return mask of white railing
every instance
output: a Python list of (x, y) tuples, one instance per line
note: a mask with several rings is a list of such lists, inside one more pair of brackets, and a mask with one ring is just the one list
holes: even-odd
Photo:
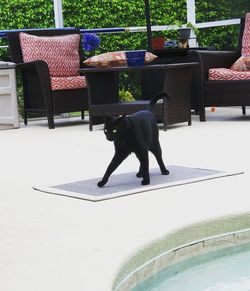
[[(146, 26), (138, 26), (134, 27), (116, 28), (109, 28), (93, 29), (89, 29), (85, 31), (96, 33), (113, 33), (132, 32), (130, 33), (139, 32), (146, 32), (147, 30)], [(215, 21), (199, 23), (190, 22), (194, 25), (193, 26), (199, 29), (207, 28), (211, 27), (215, 27), (231, 25), (239, 25), (240, 23), (240, 18), (236, 18), (238, 19), (234, 19)], [(179, 26), (175, 25), (159, 25), (155, 26), (151, 26), (151, 30), (154, 31), (175, 30), (179, 28)], [(196, 41), (195, 38), (195, 34), (191, 35), (191, 41)], [(9, 47), (6, 45), (2, 45), (1, 47), (0, 45), (0, 49), (7, 48)], [(182, 25), (183, 28), (186, 25)], [(84, 32), (84, 28), (82, 31)]]
[[(221, 26), (233, 25), (237, 25), (240, 24), (240, 18), (236, 18), (238, 19), (223, 20), (219, 21), (215, 21), (200, 23), (192, 23), (194, 27), (199, 28), (205, 28)], [(158, 25), (156, 26), (151, 26), (152, 31), (158, 31), (171, 30), (175, 30), (179, 28), (179, 26), (175, 25)], [(146, 32), (146, 30), (147, 30), (145, 26), (137, 26), (135, 27), (129, 27), (125, 28), (125, 31), (130, 32)], [(182, 25), (182, 27), (185, 27), (185, 25)]]

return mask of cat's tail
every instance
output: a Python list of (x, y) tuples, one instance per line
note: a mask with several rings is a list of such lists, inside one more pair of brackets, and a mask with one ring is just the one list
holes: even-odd
[(154, 107), (158, 100), (163, 99), (167, 100), (171, 100), (169, 96), (166, 92), (162, 92), (158, 94), (153, 97), (150, 101), (149, 106), (149, 110), (152, 111), (154, 110)]

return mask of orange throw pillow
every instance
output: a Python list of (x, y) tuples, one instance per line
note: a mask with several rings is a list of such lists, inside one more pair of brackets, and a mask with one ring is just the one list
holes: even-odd
[(231, 67), (230, 69), (232, 70), (239, 71), (246, 71), (250, 70), (250, 56), (241, 56)]
[[(115, 51), (117, 52), (112, 52), (104, 53), (94, 56), (91, 57), (85, 60), (83, 63), (89, 66), (98, 67), (112, 67), (127, 66), (127, 61), (125, 53), (125, 51)], [(157, 56), (149, 52), (146, 52), (145, 57), (145, 63), (149, 63), (157, 58)]]

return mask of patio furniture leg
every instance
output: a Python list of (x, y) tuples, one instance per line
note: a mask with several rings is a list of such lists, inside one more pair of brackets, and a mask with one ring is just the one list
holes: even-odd
[(24, 111), (24, 124), (27, 125), (27, 113), (28, 112)]
[(203, 122), (201, 121), (205, 122), (206, 120), (205, 111), (205, 107), (199, 109), (200, 121)]
[(93, 129), (92, 116), (90, 112), (89, 113), (89, 130), (92, 131)]
[(55, 127), (54, 123), (54, 119), (53, 114), (48, 113), (47, 120), (48, 118), (48, 125), (49, 129), (54, 129)]
[(242, 114), (245, 115), (246, 115), (246, 106), (242, 106)]

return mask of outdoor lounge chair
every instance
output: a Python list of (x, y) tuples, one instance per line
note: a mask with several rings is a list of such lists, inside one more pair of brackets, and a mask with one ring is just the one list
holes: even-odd
[(216, 106), (218, 107), (223, 106), (242, 106), (242, 113), (246, 115), (246, 109), (245, 107), (250, 105), (250, 69), (247, 65), (247, 61), (244, 56), (250, 55), (250, 13), (247, 13), (245, 18), (241, 18), (240, 30), (237, 50), (233, 51), (205, 51), (193, 50), (189, 52), (189, 54), (192, 60), (199, 62), (199, 66), (196, 77), (195, 88), (195, 98), (198, 104), (198, 109), (201, 121), (206, 121), (205, 111), (205, 107)]
[(39, 113), (40, 115), (47, 116), (49, 129), (54, 128), (54, 115), (58, 114), (78, 111), (82, 113), (82, 118), (84, 118), (84, 111), (88, 109), (88, 98), (85, 77), (79, 75), (78, 70), (81, 66), (83, 58), (83, 54), (81, 46), (80, 33), (78, 29), (71, 28), (69, 29), (41, 29), (29, 30), (24, 33), (16, 31), (6, 33), (12, 61), (16, 63), (21, 73), (22, 79), (24, 98), (24, 123), (27, 124), (27, 117), (28, 113)]

